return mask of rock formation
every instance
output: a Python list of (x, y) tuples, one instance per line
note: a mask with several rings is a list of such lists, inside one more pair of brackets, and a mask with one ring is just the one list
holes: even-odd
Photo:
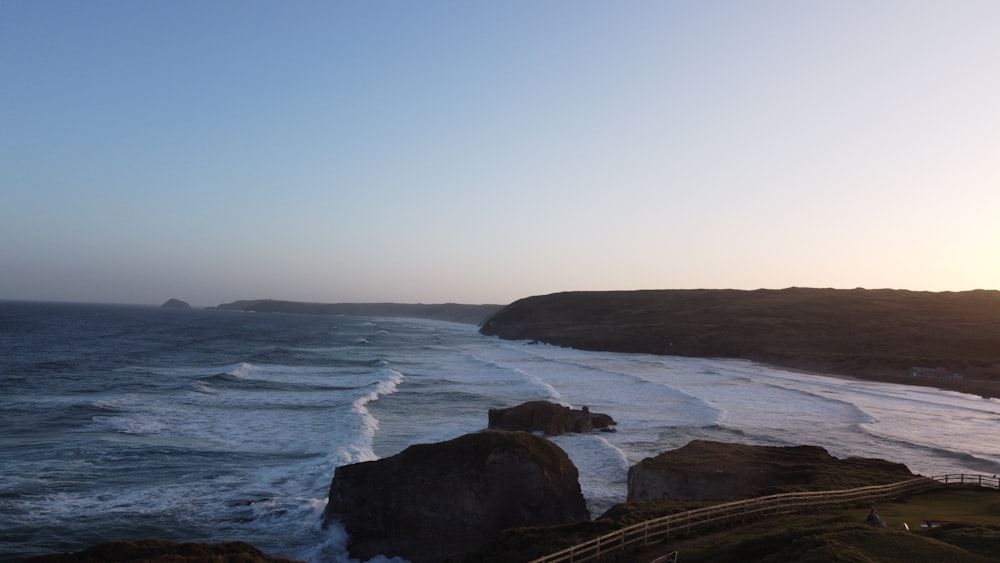
[(628, 501), (644, 501), (664, 498), (685, 499), (723, 499), (763, 495), (796, 490), (839, 489), (895, 482), (915, 477), (904, 465), (875, 459), (839, 459), (832, 456), (823, 448), (814, 446), (796, 446), (792, 447), (758, 446), (695, 440), (683, 447), (642, 461), (628, 470)]
[(488, 417), (488, 425), (490, 429), (536, 432), (542, 432), (547, 435), (559, 435), (567, 432), (586, 433), (596, 429), (608, 429), (617, 423), (607, 414), (591, 413), (587, 407), (575, 409), (545, 401), (530, 401), (514, 407), (498, 409), (490, 409)]
[(443, 443), (415, 445), (392, 457), (339, 467), (332, 481), (324, 520), (342, 522), (350, 537), (349, 551), (352, 557), (364, 560), (379, 554), (404, 557), (415, 563), (435, 561), (476, 549), (498, 532), (511, 527), (555, 525), (590, 520), (580, 488), (577, 469), (563, 450), (545, 438), (522, 432), (485, 431), (469, 434)]
[(153, 539), (133, 541), (113, 541), (102, 543), (78, 552), (45, 555), (24, 559), (23, 563), (84, 563), (107, 562), (178, 563), (200, 563), (209, 561), (251, 563), (294, 563), (294, 560), (269, 556), (253, 546), (243, 542), (231, 542), (212, 544), (181, 542)]
[(161, 307), (166, 308), (170, 308), (187, 309), (191, 306), (187, 303), (178, 299), (171, 298), (162, 304)]

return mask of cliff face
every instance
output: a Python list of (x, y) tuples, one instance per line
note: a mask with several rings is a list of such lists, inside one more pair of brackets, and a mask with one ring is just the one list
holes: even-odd
[(839, 459), (832, 456), (823, 448), (812, 446), (778, 447), (735, 444), (696, 440), (683, 447), (642, 461), (628, 469), (628, 501), (642, 501), (668, 498), (677, 499), (728, 499), (804, 490), (837, 489), (896, 482), (915, 477), (904, 465), (875, 459)]
[(514, 302), (485, 321), (480, 332), (508, 339), (534, 340), (578, 349), (706, 357), (741, 358), (845, 374), (905, 376), (913, 366), (942, 367), (965, 374), (965, 379), (1000, 380), (1000, 291), (945, 292), (941, 293), (888, 290), (847, 290), (791, 288), (780, 290), (676, 290), (573, 292), (531, 297)]
[(608, 429), (617, 423), (607, 414), (589, 412), (589, 408), (575, 409), (545, 401), (530, 401), (514, 407), (489, 410), (488, 423), (490, 429), (539, 432), (552, 436), (569, 432), (576, 433), (585, 433), (595, 430)]
[(434, 561), (475, 549), (500, 531), (511, 527), (555, 525), (588, 520), (589, 516), (579, 486), (577, 469), (562, 449), (546, 439), (523, 432), (486, 431), (467, 435), (443, 443), (415, 445), (390, 458), (339, 467), (332, 481), (325, 520), (342, 522), (350, 536), (349, 550), (352, 557), (367, 559), (379, 554), (404, 557), (415, 563)]

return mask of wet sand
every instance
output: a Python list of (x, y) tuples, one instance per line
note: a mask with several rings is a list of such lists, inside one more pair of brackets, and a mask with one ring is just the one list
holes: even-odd
[(886, 370), (865, 370), (849, 373), (842, 373), (828, 365), (806, 361), (784, 362), (759, 362), (764, 365), (769, 365), (783, 370), (844, 379), (869, 381), (926, 387), (975, 395), (986, 398), (1000, 399), (1000, 381), (995, 380), (964, 376), (960, 379), (919, 378), (911, 376), (907, 373), (902, 373)]

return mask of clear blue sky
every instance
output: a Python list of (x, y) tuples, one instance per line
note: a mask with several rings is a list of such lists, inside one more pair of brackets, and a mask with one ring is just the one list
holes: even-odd
[(173, 296), (204, 306), (250, 297), (327, 302), (360, 301), (506, 303), (525, 296), (568, 290), (679, 288), (884, 287), (932, 291), (1000, 288), (1000, 6), (996, 0), (664, 1), (315, 1), (0, 0), (0, 298), (157, 304)]

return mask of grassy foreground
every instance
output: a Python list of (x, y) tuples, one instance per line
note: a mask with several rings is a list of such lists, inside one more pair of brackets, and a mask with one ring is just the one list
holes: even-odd
[[(871, 505), (767, 518), (736, 527), (729, 526), (696, 532), (688, 536), (678, 536), (644, 550), (637, 549), (608, 553), (601, 561), (605, 563), (645, 563), (676, 549), (684, 562), (824, 562), (891, 563), (934, 561), (981, 563), (1000, 561), (1000, 493), (993, 489), (951, 486), (875, 505), (887, 525), (883, 529), (862, 524)], [(637, 514), (607, 515), (595, 521), (559, 527), (511, 529), (502, 533), (478, 552), (451, 559), (448, 563), (495, 563), (528, 562), (635, 523)], [(657, 511), (641, 514), (644, 519), (711, 505), (719, 501), (676, 501), (649, 504), (648, 509)], [(921, 525), (929, 519), (941, 522), (940, 526), (925, 528)], [(909, 525), (909, 532), (899, 529), (904, 522)]]
[[(1000, 493), (991, 489), (944, 488), (877, 505), (879, 514), (886, 522), (886, 528), (882, 529), (862, 524), (869, 507), (832, 510), (817, 514), (801, 514), (763, 520), (734, 529), (712, 532), (672, 542), (644, 552), (625, 555), (619, 561), (646, 561), (672, 550), (677, 550), (685, 563), (737, 561), (746, 562), (830, 562), (874, 562), (885, 563), (925, 561), (981, 562), (1000, 561)], [(928, 518), (944, 524), (931, 528), (921, 527)], [(909, 525), (909, 532), (901, 529), (902, 523)]]
[[(877, 504), (880, 516), (886, 521), (886, 529), (861, 524), (870, 507), (862, 506), (764, 519), (740, 527), (699, 533), (690, 537), (680, 537), (645, 550), (634, 550), (610, 555), (603, 561), (618, 563), (649, 561), (676, 549), (684, 563), (749, 562), (791, 562), (900, 563), (932, 561), (936, 562), (979, 563), (1000, 561), (1000, 493), (991, 489), (949, 487), (913, 495), (899, 500)], [(155, 563), (216, 562), (220, 563), (285, 562), (290, 560), (265, 555), (249, 545), (236, 543), (211, 545), (147, 540), (136, 542), (108, 542), (74, 554), (56, 554), (30, 559), (34, 563), (92, 563), (113, 561)], [(571, 526), (510, 530), (502, 534), (482, 550), (450, 561), (468, 563), (498, 563), (525, 562), (618, 528), (620, 524), (603, 519)], [(924, 529), (921, 525), (927, 519), (942, 521), (942, 526)], [(909, 532), (899, 529), (904, 522), (910, 526)]]

